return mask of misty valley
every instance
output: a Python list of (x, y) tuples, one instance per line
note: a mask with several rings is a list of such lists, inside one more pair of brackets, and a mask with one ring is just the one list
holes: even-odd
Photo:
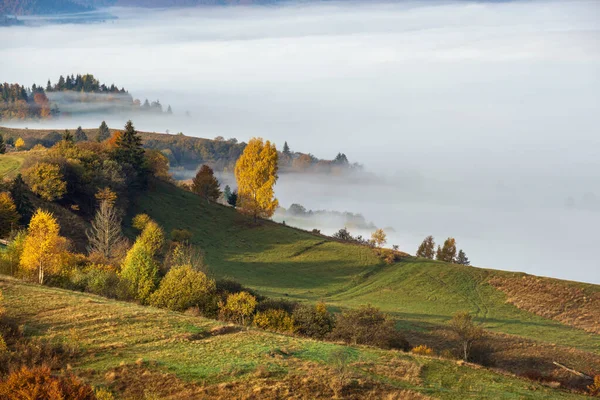
[(8, 0), (0, 4), (0, 398), (9, 400), (282, 399), (582, 399), (600, 396), (600, 271), (596, 248), (600, 216), (599, 155), (600, 53), (600, 5), (595, 1), (406, 1), (70, 0)]

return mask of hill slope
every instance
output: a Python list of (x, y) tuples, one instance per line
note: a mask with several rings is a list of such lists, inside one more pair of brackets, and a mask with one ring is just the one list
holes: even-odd
[(358, 395), (379, 398), (392, 394), (414, 399), (432, 398), (453, 399), (501, 399), (505, 398), (536, 399), (557, 398), (572, 399), (584, 397), (551, 389), (538, 384), (466, 365), (458, 365), (454, 362), (362, 347), (350, 347), (279, 335), (251, 329), (226, 331), (213, 329), (220, 326), (218, 322), (80, 293), (28, 284), (0, 276), (0, 289), (4, 294), (8, 317), (23, 328), (30, 339), (70, 343), (73, 356), (67, 360), (74, 372), (96, 386), (103, 386), (125, 398), (233, 398), (242, 394), (262, 398), (286, 397), (292, 394), (299, 397), (332, 398), (337, 374), (332, 366), (332, 352), (341, 351), (349, 356), (348, 374), (358, 380), (343, 392), (346, 398)]

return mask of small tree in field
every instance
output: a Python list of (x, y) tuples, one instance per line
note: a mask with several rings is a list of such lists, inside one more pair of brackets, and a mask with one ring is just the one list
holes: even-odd
[(371, 241), (373, 242), (376, 247), (381, 247), (387, 243), (387, 237), (383, 229), (377, 229), (376, 231), (372, 233), (371, 237)]
[(468, 360), (470, 352), (474, 342), (482, 337), (483, 331), (480, 327), (474, 324), (472, 317), (468, 312), (459, 312), (455, 314), (450, 322), (450, 327), (460, 341), (461, 351), (464, 361)]
[(433, 259), (435, 254), (435, 244), (433, 236), (429, 235), (423, 241), (419, 247), (415, 256), (424, 258)]
[(162, 307), (177, 311), (183, 311), (193, 306), (197, 306), (204, 310), (206, 304), (210, 302), (211, 298), (214, 294), (216, 289), (215, 281), (209, 278), (202, 272), (193, 269), (191, 265), (185, 265), (172, 268), (161, 281), (158, 290), (154, 292), (150, 298), (150, 304), (158, 307)]
[(253, 313), (257, 304), (256, 298), (247, 292), (244, 291), (228, 295), (226, 302), (221, 308), (222, 315), (226, 318), (230, 319), (245, 326), (247, 320)]
[(20, 262), (20, 267), (25, 271), (33, 272), (37, 271), (38, 277), (38, 283), (43, 284), (47, 273), (56, 273), (64, 266), (65, 256), (67, 256), (67, 239), (59, 235), (60, 228), (58, 223), (52, 214), (44, 210), (38, 209), (32, 218), (29, 225), (23, 248), (22, 256)]
[(74, 137), (74, 138), (76, 142), (87, 141), (88, 139), (88, 138), (86, 134), (83, 130), (81, 126), (79, 126), (76, 130)]
[(220, 184), (214, 175), (214, 171), (207, 165), (203, 165), (197, 173), (192, 182), (192, 192), (197, 194), (204, 198), (208, 201), (216, 202), (221, 194), (221, 192), (219, 188)]
[(14, 145), (16, 150), (19, 151), (23, 149), (25, 145), (25, 143), (23, 139), (22, 138), (18, 138), (15, 142), (15, 144)]

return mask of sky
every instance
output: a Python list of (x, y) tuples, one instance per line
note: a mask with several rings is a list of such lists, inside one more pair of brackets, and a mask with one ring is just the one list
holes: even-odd
[[(173, 105), (174, 118), (133, 120), (139, 130), (181, 132), (191, 136), (247, 139), (259, 136), (321, 158), (333, 158), (339, 151), (365, 166), (366, 175), (354, 178), (281, 176), (275, 192), (284, 208), (295, 202), (308, 208), (358, 212), (380, 227), (388, 227), (389, 242), (413, 254), (422, 238), (431, 233), (439, 243), (449, 236), (455, 237), (474, 265), (600, 283), (600, 262), (597, 258), (600, 213), (600, 1), (443, 2), (423, 1), (418, 2), (298, 4), (280, 7), (238, 7), (161, 10), (109, 9), (120, 19), (102, 24), (0, 28), (0, 81), (44, 84), (62, 74), (92, 73), (103, 82), (125, 86), (134, 97)], [(58, 121), (43, 124), (56, 127), (99, 126), (99, 120)], [(111, 127), (122, 126), (122, 117), (107, 121)], [(324, 231), (333, 232), (341, 227), (323, 226)]]

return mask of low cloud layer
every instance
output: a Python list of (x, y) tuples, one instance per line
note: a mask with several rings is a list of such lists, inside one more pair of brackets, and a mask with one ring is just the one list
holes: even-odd
[[(303, 5), (272, 7), (201, 8), (170, 11), (111, 9), (120, 19), (103, 24), (0, 28), (0, 79), (11, 82), (43, 84), (61, 74), (92, 73), (104, 82), (125, 86), (135, 98), (157, 99), (174, 107), (173, 119), (133, 120), (140, 129), (162, 132), (167, 130), (205, 137), (236, 137), (241, 141), (257, 135), (274, 140), (280, 147), (286, 139), (293, 149), (332, 159), (340, 150), (381, 178), (364, 184), (345, 181), (281, 178), (276, 190), (284, 207), (297, 202), (308, 208), (358, 212), (378, 226), (394, 226), (392, 241), (411, 253), (428, 233), (441, 240), (452, 234), (476, 265), (600, 283), (600, 267), (596, 252), (600, 214), (593, 208), (576, 205), (599, 195), (600, 50), (599, 5), (596, 1), (534, 2), (436, 2)], [(70, 121), (69, 126), (99, 126), (99, 120)], [(109, 119), (109, 126), (124, 125), (124, 118)], [(64, 128), (66, 122), (56, 121), (51, 124)]]

